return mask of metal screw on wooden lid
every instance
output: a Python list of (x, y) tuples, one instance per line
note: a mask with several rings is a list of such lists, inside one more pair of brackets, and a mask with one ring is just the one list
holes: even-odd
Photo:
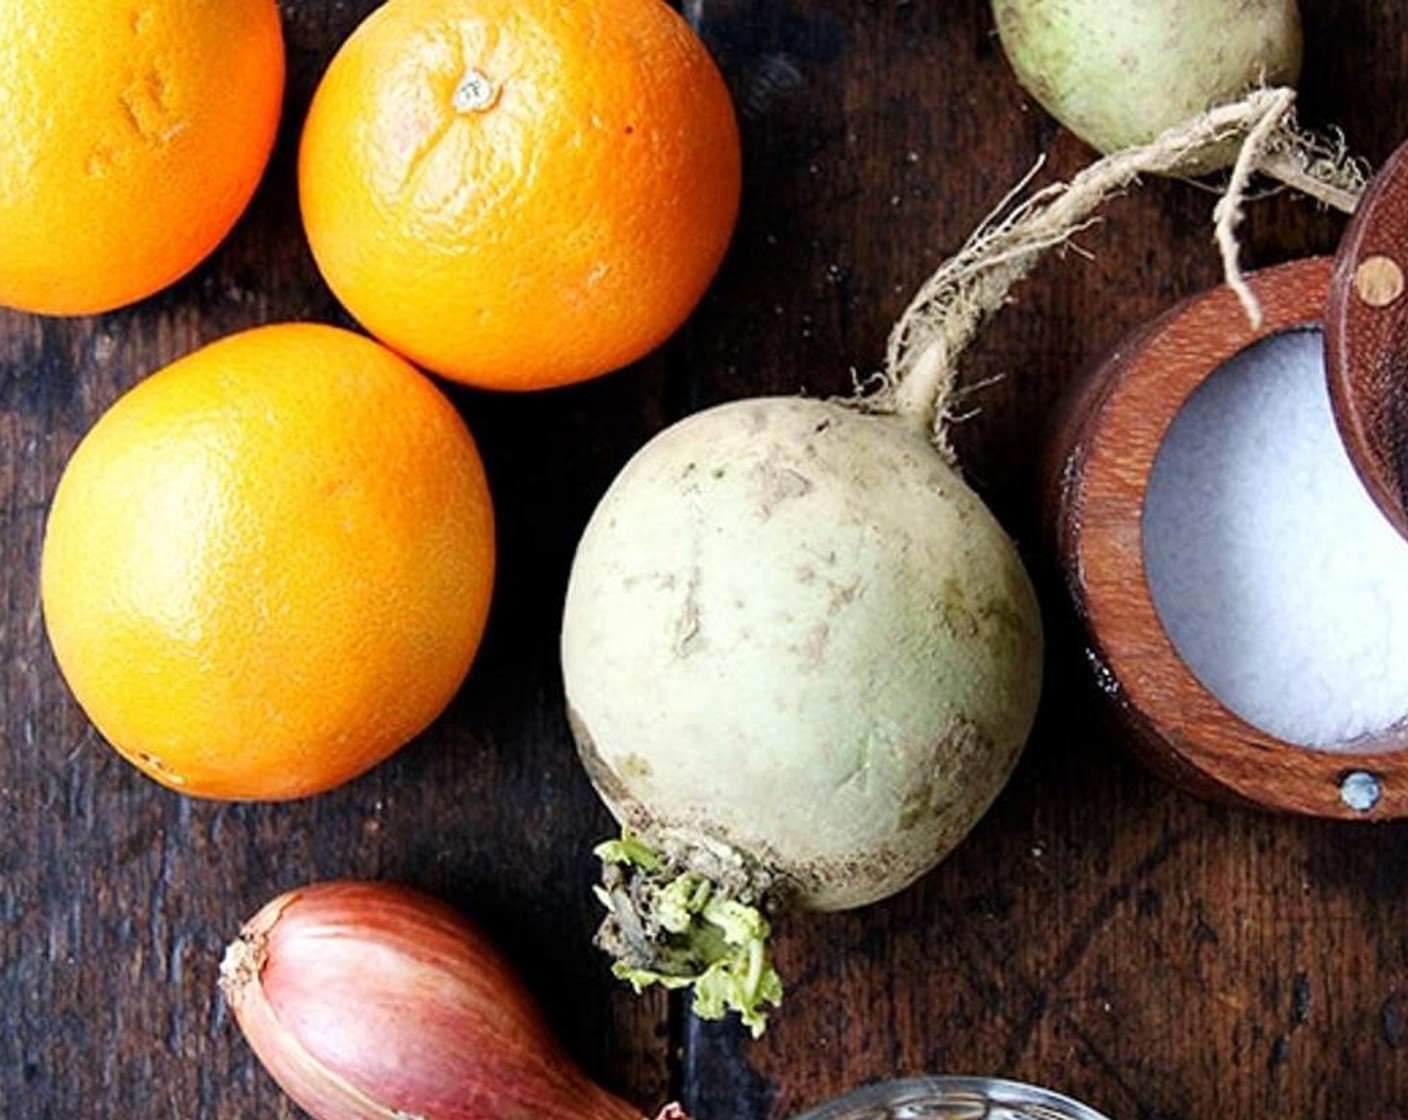
[(1358, 812), (1365, 813), (1375, 809), (1382, 797), (1382, 787), (1378, 776), (1367, 771), (1356, 770), (1345, 774), (1340, 783), (1341, 798), (1348, 807)]

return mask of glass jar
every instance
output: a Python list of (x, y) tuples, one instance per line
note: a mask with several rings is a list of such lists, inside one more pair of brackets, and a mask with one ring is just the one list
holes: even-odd
[(931, 1076), (897, 1079), (869, 1085), (822, 1104), (793, 1118), (793, 1120), (1108, 1120), (1103, 1115), (1072, 1099), (1025, 1083), (991, 1078), (952, 1076)]

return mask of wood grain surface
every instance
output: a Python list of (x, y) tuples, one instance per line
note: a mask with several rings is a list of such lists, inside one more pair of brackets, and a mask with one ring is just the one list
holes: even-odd
[[(322, 67), (375, 0), (283, 0), (291, 77), (279, 149), (255, 203), (224, 246), (188, 280), (132, 309), (95, 319), (51, 320), (0, 312), (0, 1104), (14, 1119), (106, 1117), (241, 1118), (298, 1115), (254, 1061), (222, 1006), (213, 983), (220, 950), (244, 918), (280, 890), (323, 877), (376, 875), (429, 889), (483, 923), (520, 967), (568, 1049), (595, 1078), (647, 1111), (680, 1094), (699, 1120), (777, 1120), (865, 1081), (915, 1072), (1001, 1074), (1065, 1090), (1119, 1120), (1408, 1117), (1408, 835), (1403, 826), (1316, 821), (1213, 806), (1173, 790), (1132, 760), (1120, 735), (1104, 722), (1060, 582), (1039, 545), (1035, 473), (1049, 413), (1085, 361), (1174, 302), (1218, 281), (1207, 191), (1181, 182), (1152, 181), (1114, 201), (1075, 251), (1045, 263), (987, 329), (965, 364), (972, 415), (954, 434), (967, 475), (1015, 535), (1039, 576), (1050, 637), (1048, 684), (1036, 732), (1014, 780), (988, 817), (946, 863), (902, 896), (855, 914), (799, 917), (783, 929), (778, 954), (790, 993), (763, 1040), (691, 1019), (679, 998), (638, 998), (612, 980), (589, 938), (597, 919), (590, 848), (610, 827), (576, 760), (562, 713), (555, 635), (571, 550), (596, 498), (630, 452), (671, 419), (717, 400), (769, 392), (839, 393), (879, 362), (888, 328), (922, 279), (1044, 152), (1046, 178), (1072, 175), (1091, 155), (1023, 96), (1009, 77), (983, 0), (687, 0), (682, 9), (718, 57), (738, 103), (745, 148), (744, 210), (732, 252), (705, 303), (677, 338), (640, 365), (577, 389), (513, 398), (449, 389), (482, 444), (499, 510), (503, 569), (485, 646), (463, 694), (419, 741), (356, 783), (304, 803), (234, 805), (188, 800), (148, 782), (100, 742), (61, 682), (45, 639), (35, 583), (46, 507), (68, 454), (105, 407), (142, 376), (192, 347), (241, 327), (295, 317), (347, 322), (314, 272), (300, 232), (292, 175), (298, 126)], [(1379, 163), (1408, 135), (1408, 10), (1390, 0), (1308, 2), (1304, 121), (1341, 126), (1357, 152)], [(1242, 230), (1251, 266), (1334, 251), (1344, 220), (1285, 194), (1255, 203)]]

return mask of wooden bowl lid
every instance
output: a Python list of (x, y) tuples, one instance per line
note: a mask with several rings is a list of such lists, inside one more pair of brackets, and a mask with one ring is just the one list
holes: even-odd
[(1324, 321), (1327, 373), (1332, 404), (1344, 444), (1371, 497), (1401, 534), (1408, 537), (1408, 147), (1405, 143), (1390, 158), (1368, 187), (1352, 218), (1335, 259)]

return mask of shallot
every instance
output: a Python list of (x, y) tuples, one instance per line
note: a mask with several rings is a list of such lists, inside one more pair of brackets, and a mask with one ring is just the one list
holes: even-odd
[[(227, 950), (220, 969), (220, 986), (251, 1047), (280, 1086), (316, 1120), (625, 1120), (642, 1120), (641, 1112), (594, 1084), (561, 1050), (525, 989), (483, 933), (447, 905), (407, 888), (378, 882), (336, 881), (291, 891), (269, 902), (245, 926)], [(676, 1105), (669, 1105), (656, 1120), (688, 1120)]]

